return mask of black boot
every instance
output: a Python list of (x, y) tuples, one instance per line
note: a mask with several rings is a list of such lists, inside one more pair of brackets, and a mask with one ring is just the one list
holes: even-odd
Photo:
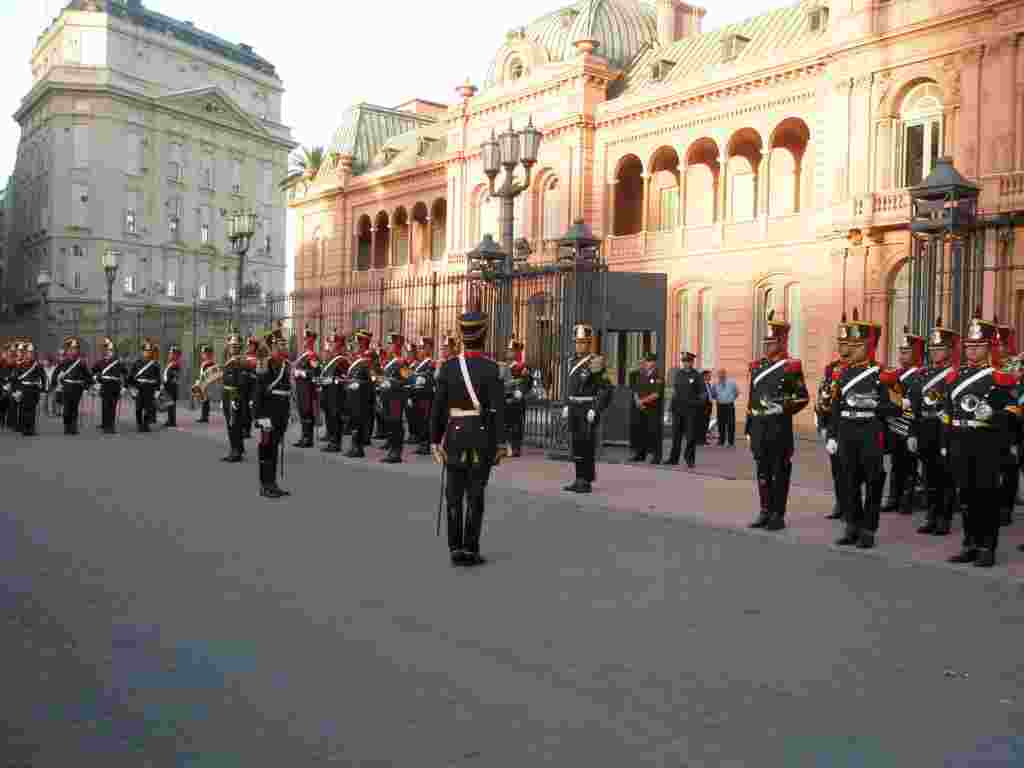
[(754, 529), (765, 528), (771, 518), (766, 509), (762, 508), (758, 516), (748, 527)]
[(858, 530), (854, 527), (847, 525), (843, 536), (834, 542), (836, 546), (851, 546), (857, 543), (860, 538)]
[(831, 513), (825, 516), (827, 520), (828, 519), (836, 520), (842, 519), (842, 514), (839, 503), (835, 502), (832, 509)]
[(974, 539), (969, 536), (965, 536), (962, 544), (961, 551), (956, 555), (949, 558), (948, 561), (952, 563), (969, 563), (975, 561), (978, 556), (978, 548)]
[(974, 562), (974, 566), (988, 568), (994, 566), (996, 561), (996, 552), (994, 547), (987, 546), (978, 550), (977, 556)]
[(784, 517), (781, 515), (773, 515), (767, 522), (764, 527), (764, 530), (769, 531), (777, 531), (785, 529), (786, 526)]
[(875, 544), (875, 533), (868, 531), (861, 531), (856, 544), (857, 548), (866, 549), (874, 548)]

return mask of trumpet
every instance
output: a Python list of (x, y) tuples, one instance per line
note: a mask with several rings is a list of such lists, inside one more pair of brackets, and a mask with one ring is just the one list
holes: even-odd
[(222, 380), (224, 375), (223, 367), (213, 365), (202, 371), (199, 377), (192, 386), (191, 391), (192, 399), (200, 402), (204, 402), (208, 400), (208, 390), (209, 386)]

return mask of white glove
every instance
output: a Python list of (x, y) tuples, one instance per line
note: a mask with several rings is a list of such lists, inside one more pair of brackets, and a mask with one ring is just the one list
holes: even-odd
[(903, 397), (901, 405), (903, 410), (908, 411), (912, 410), (912, 403), (910, 399)]
[(946, 448), (942, 448), (941, 450), (940, 448), (940, 455), (944, 457), (947, 456), (947, 450)]
[(431, 444), (431, 451), (433, 459), (437, 464), (445, 464), (447, 459), (445, 450), (438, 444)]
[(835, 455), (838, 449), (838, 445), (836, 439), (832, 438), (829, 438), (826, 443), (826, 452), (831, 456)]
[(383, 380), (380, 384), (380, 388), (383, 390), (387, 390), (391, 388), (391, 382), (388, 380)]
[(825, 439), (827, 439), (827, 429), (823, 429), (825, 428), (819, 430), (820, 437), (824, 440)]
[(519, 390), (515, 390), (514, 393), (514, 399), (518, 400), (522, 400), (523, 396), (523, 393)]
[(917, 453), (918, 449), (918, 442), (916, 437), (911, 436), (907, 438), (907, 450), (911, 453)]
[(233, 400), (231, 403), (231, 409), (234, 411), (238, 411), (240, 407), (240, 404), (238, 400)]
[(593, 409), (589, 409), (586, 416), (588, 423), (592, 424), (596, 418), (596, 413)]
[(357, 382), (353, 382), (348, 385), (348, 390), (352, 391), (356, 391), (360, 388), (360, 384)]
[(21, 401), (23, 397), (23, 393), (19, 391), (20, 392), (15, 392), (12, 394), (12, 398), (17, 402)]
[(272, 429), (272, 424), (270, 418), (261, 418), (256, 420), (256, 424), (260, 429), (264, 430), (268, 430)]
[(770, 402), (765, 404), (764, 410), (766, 414), (773, 415), (780, 415), (784, 413), (783, 408), (781, 404), (776, 402)]
[(980, 403), (977, 408), (974, 415), (980, 420), (989, 420), (993, 414), (993, 409), (986, 403)]
[(1019, 455), (1019, 451), (1018, 446), (1014, 445), (1013, 444), (1010, 448), (1010, 452), (1012, 456), (1016, 457)]
[(568, 406), (564, 406), (562, 410), (562, 418), (564, 419), (568, 419), (569, 415), (569, 408)]
[(296, 370), (295, 373), (295, 377), (298, 378), (307, 378), (307, 372), (303, 370)]

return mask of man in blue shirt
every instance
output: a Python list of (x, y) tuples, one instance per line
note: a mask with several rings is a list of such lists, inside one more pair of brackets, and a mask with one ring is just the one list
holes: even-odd
[(713, 397), (717, 404), (717, 418), (719, 433), (719, 445), (723, 446), (727, 441), (730, 447), (735, 447), (735, 404), (738, 394), (738, 390), (735, 381), (728, 378), (725, 369), (719, 369), (718, 382), (713, 387)]

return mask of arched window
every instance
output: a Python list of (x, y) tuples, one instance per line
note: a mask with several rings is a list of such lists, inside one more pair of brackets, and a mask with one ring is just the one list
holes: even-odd
[(910, 276), (909, 261), (904, 261), (892, 276), (889, 294), (889, 302), (888, 323), (889, 333), (886, 353), (889, 365), (893, 366), (897, 364), (898, 351), (903, 333), (904, 326), (909, 325), (910, 309), (910, 299), (909, 290)]
[(714, 311), (714, 297), (712, 289), (705, 289), (699, 293), (699, 321), (698, 325), (700, 334), (698, 363), (700, 368), (704, 370), (713, 370), (716, 364), (716, 355)]
[(754, 356), (760, 356), (762, 348), (762, 340), (765, 336), (767, 331), (767, 315), (771, 310), (776, 309), (775, 302), (775, 291), (773, 287), (764, 287), (759, 290), (756, 298), (756, 302), (754, 322)]
[(898, 148), (900, 175), (904, 186), (913, 186), (921, 183), (931, 171), (938, 157), (942, 156), (944, 148), (944, 118), (941, 91), (935, 83), (927, 82), (917, 86), (906, 95), (900, 111), (902, 129)]
[(544, 188), (542, 204), (543, 216), (543, 239), (548, 240), (554, 240), (560, 238), (563, 234), (561, 223), (561, 192), (558, 177), (552, 176), (547, 182)]
[(508, 80), (513, 81), (521, 79), (526, 73), (526, 69), (522, 61), (518, 58), (514, 58), (509, 62), (508, 69)]
[(796, 358), (801, 357), (803, 345), (803, 325), (801, 295), (801, 289), (799, 284), (792, 284), (787, 287), (786, 296), (787, 305), (785, 319), (790, 325), (788, 352), (790, 356)]

